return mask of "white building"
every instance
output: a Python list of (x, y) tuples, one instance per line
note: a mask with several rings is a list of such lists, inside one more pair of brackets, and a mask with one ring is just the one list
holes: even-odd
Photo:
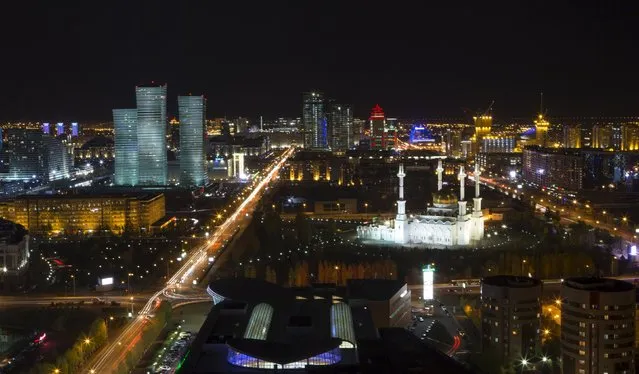
[(386, 224), (361, 226), (357, 226), (357, 237), (362, 239), (388, 241), (400, 244), (428, 244), (449, 246), (468, 245), (473, 241), (482, 239), (484, 234), (484, 224), (481, 209), (481, 203), (479, 179), (480, 172), (476, 162), (475, 167), (475, 195), (472, 214), (467, 212), (467, 202), (464, 198), (464, 190), (466, 174), (462, 165), (458, 176), (460, 181), (459, 201), (451, 190), (443, 189), (442, 177), (443, 169), (441, 160), (439, 160), (437, 171), (438, 179), (438, 191), (433, 194), (433, 207), (428, 207), (425, 214), (407, 216), (405, 211), (404, 186), (403, 180), (405, 176), (403, 164), (400, 164), (398, 175), (399, 179), (399, 199), (397, 203), (397, 214), (395, 219)]

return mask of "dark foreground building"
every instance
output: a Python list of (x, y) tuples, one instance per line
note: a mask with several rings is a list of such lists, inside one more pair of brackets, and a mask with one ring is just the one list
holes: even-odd
[[(179, 373), (257, 373), (261, 372), (296, 373), (386, 373), (425, 372), (437, 368), (435, 372), (450, 373), (471, 373), (454, 360), (426, 345), (404, 328), (379, 328), (369, 306), (362, 301), (360, 291), (354, 300), (348, 297), (349, 288), (360, 289), (365, 281), (360, 280), (352, 287), (341, 288), (324, 284), (302, 289), (286, 288), (260, 280), (242, 278), (213, 281), (207, 290), (212, 297), (215, 304), (192, 346), (189, 354)], [(370, 292), (374, 293), (377, 288), (391, 298), (396, 293), (403, 295), (395, 303), (410, 303), (410, 293), (405, 292), (405, 283), (382, 280), (369, 280)], [(392, 296), (387, 291), (392, 287), (396, 288)], [(376, 318), (387, 323), (387, 318)]]

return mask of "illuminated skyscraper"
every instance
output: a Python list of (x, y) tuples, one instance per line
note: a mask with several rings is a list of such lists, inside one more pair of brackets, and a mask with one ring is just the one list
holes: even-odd
[(565, 125), (563, 128), (563, 144), (564, 148), (581, 148), (581, 127), (578, 125)]
[(591, 148), (597, 148), (606, 149), (612, 147), (612, 130), (611, 126), (605, 125), (595, 125), (592, 129), (592, 139)]
[(545, 118), (543, 114), (539, 114), (536, 120), (534, 121), (535, 125), (536, 134), (535, 143), (540, 146), (543, 147), (547, 146), (547, 135), (550, 124)]
[(327, 122), (330, 135), (330, 146), (333, 151), (343, 151), (348, 149), (352, 143), (352, 138), (353, 116), (351, 107), (347, 105), (343, 105), (335, 103), (330, 103), (329, 108)]
[(9, 162), (9, 173), (4, 178), (7, 180), (35, 180), (48, 181), (69, 178), (70, 156), (68, 150), (61, 140), (43, 133), (37, 130), (13, 129), (8, 130), (7, 145), (10, 151)]
[(64, 134), (64, 124), (62, 123), (57, 123), (56, 126), (56, 135), (58, 136)]
[(50, 124), (48, 123), (43, 123), (42, 126), (43, 133), (48, 135), (49, 133), (50, 135)]
[(307, 92), (303, 94), (303, 111), (302, 115), (304, 131), (304, 147), (306, 148), (327, 149), (329, 145), (328, 140), (328, 136), (327, 121), (325, 111), (325, 106), (323, 93), (319, 92)]
[(625, 124), (621, 126), (621, 145), (620, 149), (623, 151), (634, 151), (639, 150), (639, 126), (635, 124)]
[(476, 154), (481, 151), (482, 139), (486, 136), (490, 134), (492, 129), (492, 115), (482, 115), (473, 117), (475, 128), (474, 143), (473, 152)]
[(137, 109), (114, 109), (113, 113), (115, 137), (114, 153), (115, 163), (115, 172), (114, 185), (120, 185), (134, 186), (139, 184), (138, 153), (138, 142)]
[(205, 127), (206, 99), (202, 96), (179, 96), (178, 101), (180, 125), (180, 167), (181, 171), (180, 178), (180, 184), (187, 186), (201, 186), (205, 184), (207, 179), (206, 168), (206, 131)]
[(167, 85), (147, 85), (136, 87), (137, 115), (139, 166), (139, 183), (142, 185), (167, 185), (167, 158), (166, 135), (167, 118), (166, 117), (166, 103)]
[(370, 127), (371, 149), (386, 149), (386, 124), (385, 115), (382, 108), (378, 104), (373, 107), (369, 120), (370, 120)]
[(79, 134), (79, 125), (77, 122), (73, 122), (72, 124), (71, 122), (71, 134), (73, 137), (77, 137)]

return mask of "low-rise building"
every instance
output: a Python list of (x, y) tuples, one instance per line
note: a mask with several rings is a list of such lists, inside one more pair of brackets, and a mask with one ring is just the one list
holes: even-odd
[(165, 216), (165, 198), (163, 193), (128, 192), (118, 193), (86, 193), (59, 195), (26, 195), (20, 196), (11, 201), (0, 204), (0, 211), (1, 217), (14, 221), (23, 226), (32, 233), (46, 234), (65, 233), (71, 234), (86, 233), (102, 230), (108, 230), (118, 233), (126, 231), (133, 232), (145, 232), (149, 230), (151, 225)]

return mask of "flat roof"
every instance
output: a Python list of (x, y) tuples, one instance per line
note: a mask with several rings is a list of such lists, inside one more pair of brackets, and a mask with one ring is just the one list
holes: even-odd
[(519, 276), (505, 275), (497, 275), (495, 276), (486, 277), (482, 279), (482, 284), (493, 286), (513, 288), (523, 288), (536, 287), (541, 285), (541, 281), (536, 278)]
[(209, 283), (209, 289), (221, 296), (227, 299), (255, 304), (266, 302), (270, 304), (278, 304), (284, 302), (288, 302), (294, 300), (293, 292), (289, 289), (285, 288), (273, 283), (268, 282), (264, 280), (251, 278), (222, 278), (224, 279), (215, 280)]
[(564, 280), (563, 285), (565, 287), (582, 290), (605, 292), (624, 292), (633, 290), (635, 288), (633, 284), (619, 280), (610, 278), (588, 277), (572, 277)]
[(347, 282), (347, 297), (350, 299), (365, 299), (375, 301), (388, 301), (407, 283), (399, 281), (382, 279), (349, 279)]
[(156, 198), (163, 195), (163, 192), (136, 191), (124, 191), (120, 192), (114, 191), (90, 190), (81, 190), (81, 191), (65, 194), (52, 194), (20, 195), (16, 197), (16, 200), (37, 200), (60, 199), (71, 199), (94, 198), (135, 198), (141, 200), (147, 200)]

